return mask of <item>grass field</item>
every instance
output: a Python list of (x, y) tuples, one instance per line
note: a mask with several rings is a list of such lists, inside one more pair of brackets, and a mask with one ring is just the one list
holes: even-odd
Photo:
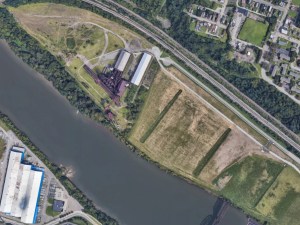
[(300, 6), (300, 0), (292, 0), (292, 4), (299, 6)]
[(224, 171), (215, 181), (217, 183), (222, 183), (223, 180), (229, 180), (225, 187), (221, 190), (221, 194), (234, 202), (240, 207), (251, 209), (255, 207), (257, 203), (272, 184), (282, 170), (283, 166), (277, 162), (260, 157), (254, 156), (256, 157), (247, 157), (242, 161), (233, 165)]
[(115, 35), (111, 33), (108, 33), (108, 46), (106, 52), (111, 52), (121, 48), (124, 48), (124, 44), (120, 38), (119, 38)]
[(148, 129), (142, 137), (141, 136), (140, 142), (143, 143), (144, 143), (156, 128), (159, 124), (160, 122), (168, 112), (175, 102), (182, 92), (182, 90), (178, 90), (178, 91), (166, 106), (158, 116), (154, 122)]
[(300, 175), (294, 170), (287, 166), (282, 172), (277, 179), (269, 189), (264, 196), (257, 206), (256, 209), (271, 220), (273, 221), (273, 224), (280, 225), (298, 225), (300, 220), (299, 207), (300, 209)]
[(194, 169), (193, 174), (193, 175), (197, 177), (201, 173), (204, 168), (209, 162), (215, 154), (219, 148), (228, 136), (231, 130), (229, 127), (219, 138), (216, 142), (208, 152), (199, 162), (196, 168)]
[[(288, 13), (288, 16), (294, 19), (297, 17), (298, 13), (299, 12), (290, 10)], [(299, 0), (299, 2), (300, 2), (300, 1)]]
[(47, 206), (46, 210), (46, 214), (49, 216), (54, 217), (58, 216), (60, 213), (55, 211), (52, 209), (52, 204), (51, 206)]
[(238, 36), (239, 39), (246, 41), (258, 46), (261, 46), (265, 36), (268, 28), (268, 24), (263, 23), (258, 21), (252, 20), (254, 19), (247, 18), (243, 25), (241, 30)]
[(0, 127), (1, 127), (6, 131), (10, 130), (9, 129), (6, 124), (2, 121), (0, 119)]

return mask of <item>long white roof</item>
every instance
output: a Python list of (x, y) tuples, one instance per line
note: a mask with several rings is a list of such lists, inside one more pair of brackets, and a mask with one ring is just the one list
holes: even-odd
[(3, 190), (2, 195), (0, 209), (1, 212), (9, 214), (11, 213), (14, 197), (16, 190), (17, 182), (18, 178), (18, 174), (20, 170), (20, 166), (22, 157), (22, 153), (13, 151), (10, 152), (10, 153), (8, 165), (6, 173), (5, 181)]
[(31, 165), (23, 164), (21, 163), (25, 149), (14, 149), (10, 153), (2, 196), (0, 207), (0, 211), (4, 213), (8, 214), (12, 216), (21, 218), (21, 222), (26, 223), (34, 223), (36, 218), (36, 213), (39, 194), (42, 181), (43, 177), (43, 171), (36, 171), (40, 169), (35, 168)]
[(124, 50), (122, 50), (119, 56), (115, 66), (115, 70), (116, 69), (120, 71), (123, 72), (128, 62), (131, 55), (130, 53)]
[(27, 206), (28, 197), (27, 194), (27, 188), (31, 171), (31, 165), (23, 165), (21, 164), (20, 168), (19, 179), (18, 177), (19, 182), (17, 185), (18, 194), (17, 192), (14, 200), (13, 207), (12, 206), (11, 216), (17, 217), (21, 217), (22, 213), (22, 212)]
[(42, 180), (43, 172), (39, 171), (35, 171), (31, 170), (29, 178), (29, 180), (26, 193), (27, 200), (27, 204), (26, 208), (22, 211), (21, 222), (26, 223), (34, 223), (37, 204), (38, 199), (39, 195), (40, 188)]
[(131, 83), (136, 84), (134, 85), (139, 85), (148, 67), (152, 57), (150, 54), (146, 53), (144, 53), (140, 62), (136, 70), (132, 79), (131, 78)]

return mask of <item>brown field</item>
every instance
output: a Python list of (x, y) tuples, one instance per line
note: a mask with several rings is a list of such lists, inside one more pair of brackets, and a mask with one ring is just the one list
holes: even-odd
[[(259, 145), (243, 133), (235, 126), (211, 108), (197, 97), (185, 89), (183, 85), (161, 72), (156, 77), (150, 89), (150, 92), (142, 112), (139, 117), (131, 133), (129, 140), (152, 159), (166, 167), (197, 182), (207, 181), (211, 182), (220, 172), (234, 162), (243, 158), (250, 154), (261, 154)], [(194, 178), (192, 174), (198, 163), (205, 155), (228, 127), (232, 129), (231, 133), (204, 170), (198, 178)], [(182, 93), (156, 128), (146, 141), (145, 143), (141, 143), (140, 139), (168, 103), (180, 89), (184, 91)]]
[(265, 144), (269, 141), (261, 135), (243, 121), (230, 110), (220, 102), (188, 78), (178, 70), (177, 69), (173, 67), (169, 67), (168, 70), (169, 71), (173, 74), (180, 80), (187, 85), (194, 91), (199, 94), (208, 102), (217, 109), (221, 112), (228, 118), (236, 124), (253, 137), (259, 142), (263, 144)]

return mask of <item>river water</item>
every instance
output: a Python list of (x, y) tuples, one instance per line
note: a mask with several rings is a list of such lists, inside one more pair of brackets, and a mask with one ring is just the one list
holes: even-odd
[[(200, 225), (201, 221), (212, 212), (216, 198), (197, 187), (168, 174), (142, 159), (132, 152), (104, 128), (77, 113), (75, 109), (40, 75), (32, 70), (18, 59), (4, 43), (0, 41), (0, 111), (8, 115), (20, 129), (24, 131), (37, 146), (55, 163), (73, 167), (75, 171), (73, 182), (93, 200), (95, 204), (110, 215), (118, 219), (121, 224), (136, 225)], [(220, 225), (246, 225), (246, 216), (240, 211), (231, 206)]]

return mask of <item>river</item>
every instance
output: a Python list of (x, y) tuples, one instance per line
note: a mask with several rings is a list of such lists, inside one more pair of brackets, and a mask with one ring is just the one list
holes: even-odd
[[(204, 218), (212, 213), (213, 208), (216, 198), (197, 187), (168, 174), (134, 154), (103, 127), (77, 113), (64, 97), (59, 94), (43, 77), (32, 70), (19, 59), (13, 55), (12, 51), (2, 42), (0, 42), (0, 110), (11, 118), (18, 128), (24, 131), (30, 138), (53, 162), (74, 168), (75, 174), (72, 179), (74, 183), (92, 199), (98, 207), (117, 219), (123, 225), (199, 225)], [(240, 211), (231, 206), (220, 225), (246, 225), (246, 216)]]

